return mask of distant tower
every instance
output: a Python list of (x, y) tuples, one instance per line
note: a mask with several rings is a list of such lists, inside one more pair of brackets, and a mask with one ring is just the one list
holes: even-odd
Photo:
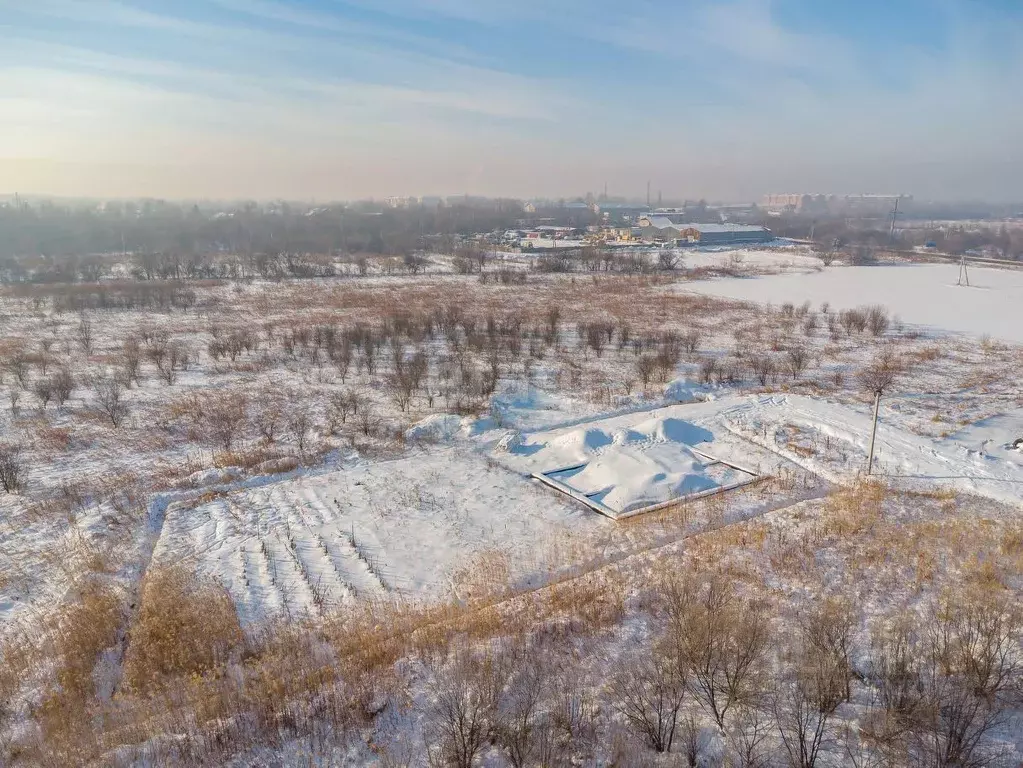
[(647, 185), (646, 202), (647, 207), (649, 207), (651, 203), (651, 183), (648, 179)]
[(663, 202), (662, 195), (662, 191), (658, 190), (658, 207), (662, 207)]

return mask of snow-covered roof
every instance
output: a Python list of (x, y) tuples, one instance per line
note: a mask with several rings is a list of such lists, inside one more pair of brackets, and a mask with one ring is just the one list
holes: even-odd
[(696, 229), (702, 233), (762, 233), (767, 232), (766, 228), (758, 225), (722, 224), (694, 224), (692, 225), (680, 225), (686, 228)]
[(672, 222), (669, 217), (661, 216), (650, 216), (645, 217), (651, 227), (659, 229), (665, 229), (672, 228), (680, 230), (684, 225), (679, 225)]

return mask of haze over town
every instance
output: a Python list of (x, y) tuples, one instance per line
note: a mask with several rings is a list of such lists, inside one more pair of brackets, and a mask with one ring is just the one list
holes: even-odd
[(1013, 0), (819, 3), (802, 0), (647, 0), (626, 4), (602, 1), (404, 0), (399, 2), (230, 0), (168, 4), (151, 0), (1, 0), (0, 5), (0, 191), (78, 196), (225, 199), (351, 199), (399, 194), (472, 194), (561, 197), (608, 184), (615, 194), (641, 199), (648, 179), (669, 196), (750, 201), (775, 190), (854, 192), (913, 190), (920, 198), (1021, 200), (1023, 105), (1015, 96), (1023, 85), (1023, 8)]

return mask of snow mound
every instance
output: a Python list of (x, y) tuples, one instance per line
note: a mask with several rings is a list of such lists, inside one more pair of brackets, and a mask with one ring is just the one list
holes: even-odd
[(522, 446), (523, 442), (522, 434), (518, 432), (511, 432), (502, 437), (495, 449), (498, 451), (505, 452), (514, 452)]
[(405, 433), (406, 439), (412, 442), (445, 442), (454, 439), (464, 427), (463, 417), (453, 414), (435, 414), (428, 417), (410, 427)]
[(651, 419), (636, 426), (636, 430), (645, 434), (651, 439), (658, 442), (672, 442), (687, 445), (695, 445), (714, 441), (714, 435), (708, 430), (681, 419), (668, 417)]
[(612, 436), (602, 429), (592, 427), (590, 428), (573, 430), (555, 439), (552, 445), (561, 450), (568, 450), (586, 453), (591, 453), (614, 443)]
[(679, 378), (669, 383), (664, 390), (664, 400), (683, 402), (706, 401), (712, 401), (715, 397), (701, 385), (695, 383), (683, 378)]

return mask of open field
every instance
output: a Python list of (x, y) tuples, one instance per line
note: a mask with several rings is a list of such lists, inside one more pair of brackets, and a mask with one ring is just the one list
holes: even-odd
[[(514, 279), (451, 274), (385, 274), (300, 280), (111, 281), (95, 284), (21, 284), (0, 288), (0, 468), (11, 492), (0, 494), (1, 761), (7, 764), (510, 765), (512, 722), (522, 715), (528, 743), (549, 731), (549, 748), (580, 765), (670, 765), (627, 703), (645, 695), (628, 680), (661, 681), (657, 659), (677, 660), (679, 745), (687, 728), (707, 765), (722, 765), (742, 734), (760, 733), (765, 765), (789, 763), (794, 707), (809, 705), (825, 739), (820, 764), (950, 765), (930, 760), (950, 739), (937, 701), (952, 695), (973, 708), (974, 765), (1010, 764), (1023, 756), (1017, 694), (1023, 687), (1023, 618), (1017, 611), (1023, 580), (1023, 418), (1021, 313), (1013, 274), (971, 269), (974, 290), (948, 287), (946, 267), (831, 267), (820, 272), (808, 252), (746, 249), (686, 252), (686, 268), (627, 275), (597, 270), (545, 274), (523, 259)], [(721, 611), (717, 634), (737, 640), (756, 628), (755, 669), (724, 713), (698, 683), (695, 634), (714, 609)], [(979, 681), (948, 665), (975, 661), (957, 638), (968, 629), (964, 605), (997, 619), (1004, 679)], [(879, 654), (893, 636), (911, 651), (917, 709), (894, 712)], [(445, 701), (477, 701), (487, 729), (467, 762), (452, 758)], [(873, 479), (864, 480), (874, 397), (864, 381), (881, 360), (898, 372), (882, 399)], [(822, 623), (846, 626), (841, 653), (821, 668), (845, 682), (822, 693), (813, 633)], [(544, 672), (532, 710), (519, 711), (529, 659)], [(937, 658), (929, 627), (943, 627), (946, 657)], [(885, 717), (898, 718), (898, 733), (879, 730)]]
[(1023, 343), (1023, 325), (1020, 321), (1020, 308), (1023, 304), (1023, 271), (969, 267), (970, 287), (958, 286), (959, 264), (943, 265), (889, 265), (877, 267), (842, 267), (818, 271), (809, 275), (782, 274), (749, 281), (717, 280), (686, 286), (686, 290), (717, 297), (775, 304), (810, 301), (817, 305), (827, 302), (837, 310), (872, 304), (885, 305), (904, 322), (925, 330), (955, 332)]

